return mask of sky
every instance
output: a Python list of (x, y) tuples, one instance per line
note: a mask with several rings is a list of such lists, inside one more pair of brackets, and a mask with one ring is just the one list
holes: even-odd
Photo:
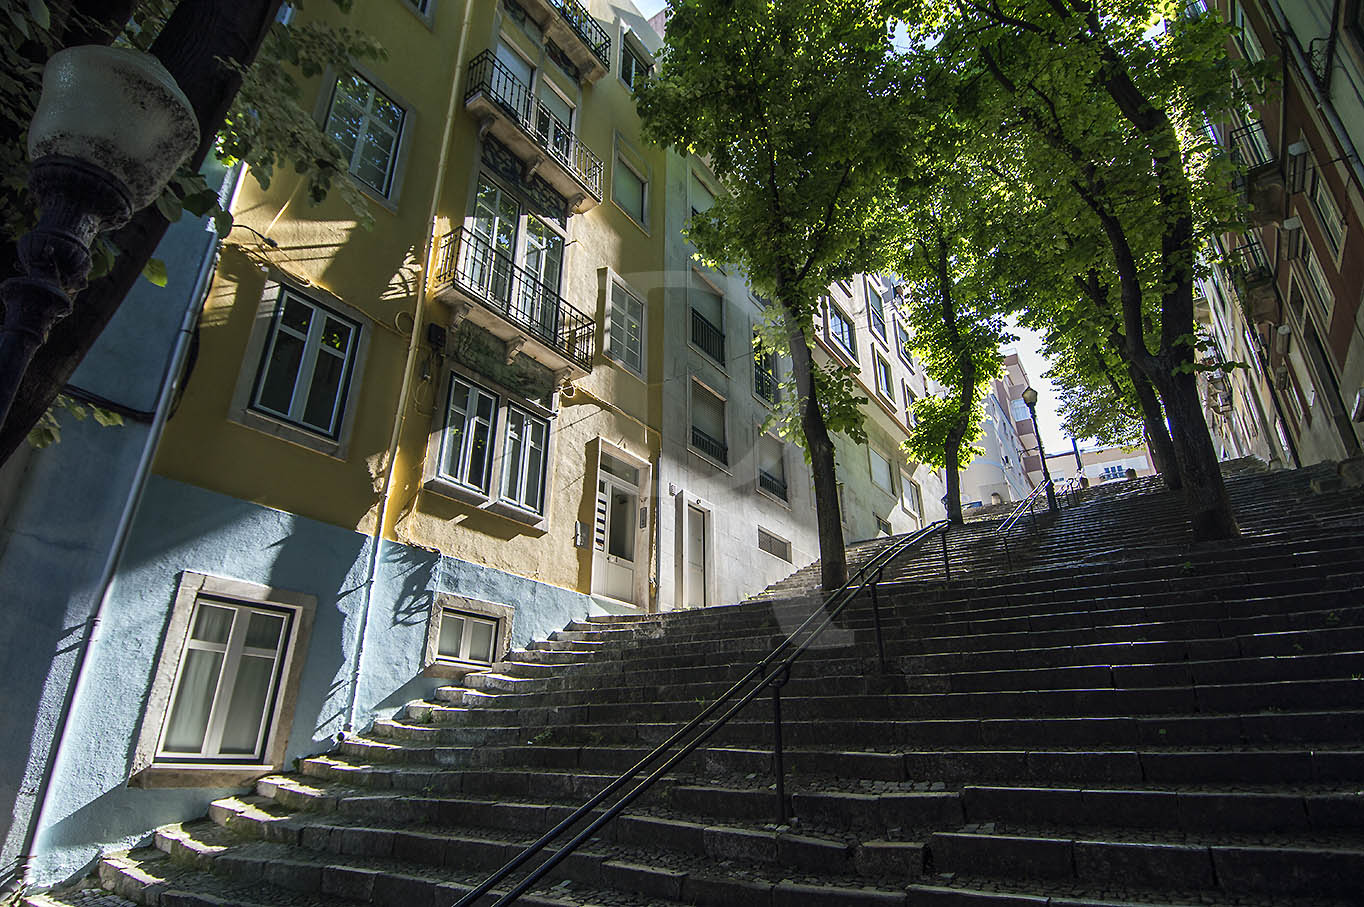
[[(1037, 409), (1044, 449), (1050, 454), (1070, 449), (1072, 440), (1061, 429), (1061, 421), (1056, 409), (1057, 395), (1050, 381), (1042, 377), (1048, 366), (1046, 360), (1039, 354), (1040, 338), (1035, 332), (1015, 326), (1011, 329), (1020, 339), (1015, 345), (1033, 386), (1039, 393)], [(636, 6), (646, 17), (651, 17), (666, 6), (666, 0), (633, 0)]]

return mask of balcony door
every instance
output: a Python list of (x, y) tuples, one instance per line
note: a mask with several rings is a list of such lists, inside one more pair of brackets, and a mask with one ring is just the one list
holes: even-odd
[(519, 313), (525, 323), (533, 327), (544, 336), (551, 339), (556, 337), (558, 308), (556, 304), (561, 277), (564, 241), (562, 236), (553, 230), (537, 217), (527, 216), (524, 268), (531, 279), (523, 281)]
[(532, 99), (530, 92), (535, 70), (532, 64), (504, 41), (498, 41), (495, 51), (496, 60), (499, 65), (495, 67), (490, 87), (498, 102), (509, 110), (524, 124), (530, 123)]
[(486, 179), (480, 179), (473, 220), (474, 239), (466, 246), (466, 260), (462, 266), (473, 285), (493, 299), (505, 305), (510, 302), (512, 270), (514, 263), (520, 211), (518, 203), (506, 190)]
[(576, 170), (572, 155), (574, 107), (553, 88), (549, 86), (546, 80), (542, 80), (536, 123), (536, 132), (544, 146), (563, 163)]

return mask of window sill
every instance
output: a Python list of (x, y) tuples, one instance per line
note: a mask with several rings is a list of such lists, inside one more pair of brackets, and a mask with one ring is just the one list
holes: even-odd
[(347, 447), (340, 442), (251, 409), (246, 409), (237, 414), (235, 421), (243, 426), (342, 461), (347, 460)]
[(647, 237), (651, 236), (649, 227), (645, 224), (639, 221), (628, 211), (612, 198), (612, 205), (627, 218), (627, 220), (643, 233)]
[[(368, 197), (371, 201), (391, 214), (398, 214), (398, 205), (396, 200), (383, 194), (363, 180), (355, 176), (348, 171), (346, 175), (358, 190)], [(396, 171), (392, 178), (394, 184), (395, 195), (397, 190), (398, 173)]]
[(454, 659), (439, 658), (426, 666), (422, 673), (423, 676), (432, 678), (454, 680), (462, 678), (467, 674), (492, 670), (492, 664), (488, 663), (458, 660)]
[(489, 496), (484, 492), (461, 485), (441, 476), (434, 476), (426, 480), (423, 484), (423, 489), (450, 499), (478, 507), (486, 505), (489, 501)]
[(487, 502), (483, 509), (513, 521), (543, 532), (547, 530), (547, 517), (541, 514), (534, 513), (509, 502), (500, 500)]
[(759, 483), (755, 487), (756, 493), (765, 498), (778, 504), (788, 510), (791, 510), (791, 505), (789, 499), (782, 498), (766, 490)]
[(716, 369), (727, 379), (730, 377), (725, 363), (717, 360), (697, 346), (688, 336), (687, 344), (688, 348), (696, 354), (699, 360)]
[(262, 777), (280, 770), (277, 766), (265, 764), (248, 764), (244, 765), (217, 763), (173, 763), (169, 764), (154, 764), (134, 774), (128, 781), (128, 786), (146, 789), (169, 788), (231, 788), (249, 787)]

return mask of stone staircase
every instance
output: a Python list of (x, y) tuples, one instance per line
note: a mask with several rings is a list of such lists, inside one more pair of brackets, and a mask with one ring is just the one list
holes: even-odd
[[(776, 825), (771, 710), (763, 696), (519, 902), (530, 905), (667, 905), (1071, 907), (1216, 904), (1333, 907), (1364, 904), (1364, 507), (1357, 492), (1312, 496), (1313, 471), (1229, 476), (1246, 536), (1230, 544), (1191, 546), (1180, 530), (1178, 499), (1149, 482), (1087, 495), (1038, 530), (1017, 570), (1007, 571), (990, 521), (952, 530), (953, 583), (945, 585), (937, 540), (887, 574), (879, 592), (890, 672), (878, 672), (868, 599), (862, 598), (797, 666), (782, 692), (789, 823)], [(446, 907), (696, 713), (763, 656), (815, 606), (813, 568), (806, 568), (749, 603), (700, 611), (582, 621), (423, 701), (288, 773), (263, 779), (253, 793), (217, 801), (205, 820), (160, 829), (146, 847), (105, 856), (97, 872), (104, 886), (30, 896), (30, 905), (380, 905)], [(849, 551), (854, 566), (872, 555), (882, 541)]]

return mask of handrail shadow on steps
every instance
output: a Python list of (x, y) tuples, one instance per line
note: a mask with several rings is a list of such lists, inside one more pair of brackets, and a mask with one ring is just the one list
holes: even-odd
[(995, 530), (996, 536), (1002, 544), (1010, 570), (1013, 565), (1011, 551), (1009, 547), (1009, 536), (1020, 523), (1025, 514), (1030, 518), (1029, 522), (1035, 533), (1037, 524), (1035, 509), (1039, 496), (1052, 490), (1056, 500), (1069, 496), (1071, 507), (1078, 503), (1078, 490), (1081, 486), (1081, 474), (1077, 474), (1058, 487), (1050, 478), (1037, 486), (1032, 491)]
[[(780, 689), (788, 680), (791, 666), (867, 586), (871, 586), (872, 607), (880, 670), (886, 671), (877, 589), (886, 568), (896, 559), (938, 534), (941, 538), (945, 581), (952, 580), (947, 545), (948, 521), (942, 519), (879, 551), (821, 603), (802, 623), (739, 680), (682, 727), (459, 900), (453, 907), (469, 907), (537, 856), (549, 852), (545, 859), (515, 886), (492, 903), (496, 907), (513, 903), (688, 755), (694, 751), (767, 688), (772, 694), (774, 725), (774, 768), (779, 825), (787, 821), (781, 727)], [(695, 735), (565, 843), (550, 851), (550, 845), (694, 731)], [(731, 704), (723, 713), (711, 720), (726, 704)]]

